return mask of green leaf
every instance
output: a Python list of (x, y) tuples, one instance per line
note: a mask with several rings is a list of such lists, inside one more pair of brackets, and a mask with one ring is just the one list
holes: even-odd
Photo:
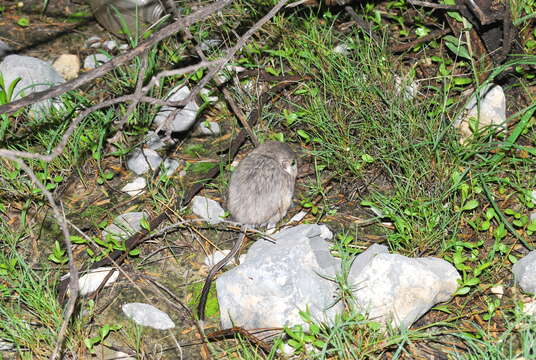
[(141, 217), (143, 218), (140, 221), (140, 226), (144, 229), (148, 231), (152, 230), (150, 229), (150, 225), (148, 221), (145, 217)]
[(465, 203), (462, 209), (462, 211), (466, 211), (474, 209), (479, 205), (478, 201), (473, 199)]
[(464, 285), (469, 286), (474, 286), (480, 283), (480, 280), (477, 278), (473, 278), (471, 279), (470, 279), (464, 282)]
[(361, 157), (364, 162), (370, 163), (374, 162), (374, 158), (371, 155), (367, 154), (363, 154)]
[(457, 295), (465, 295), (470, 291), (470, 287), (463, 287), (459, 289), (454, 293), (455, 297)]
[(431, 308), (434, 310), (440, 311), (444, 312), (448, 314), (452, 314), (452, 313), (451, 309), (450, 311), (447, 305), (441, 305)]
[(17, 22), (18, 25), (22, 27), (27, 27), (31, 24), (30, 23), (29, 19), (25, 17), (21, 17)]
[(134, 256), (132, 257), (139, 256), (140, 252), (140, 250), (138, 249), (134, 249), (129, 252), (129, 256)]
[(308, 141), (310, 140), (310, 136), (303, 130), (301, 130), (301, 129), (297, 131), (297, 134), (305, 140)]
[(458, 77), (454, 78), (454, 84), (457, 85), (462, 86), (466, 85), (471, 84), (473, 80), (471, 78), (465, 77)]
[(464, 58), (471, 61), (471, 57), (467, 50), (465, 46), (456, 46), (456, 45), (452, 43), (447, 41), (448, 42), (445, 42), (446, 47), (459, 57)]

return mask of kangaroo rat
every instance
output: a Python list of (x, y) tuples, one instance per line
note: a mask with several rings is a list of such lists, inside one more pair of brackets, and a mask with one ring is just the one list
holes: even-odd
[(213, 277), (238, 251), (242, 245), (248, 227), (270, 224), (274, 224), (283, 218), (291, 204), (297, 172), (296, 155), (287, 144), (274, 141), (269, 141), (259, 146), (240, 162), (231, 177), (228, 193), (228, 207), (233, 219), (242, 224), (242, 233), (229, 253), (209, 271), (202, 291), (198, 309), (199, 320), (204, 320), (204, 308)]

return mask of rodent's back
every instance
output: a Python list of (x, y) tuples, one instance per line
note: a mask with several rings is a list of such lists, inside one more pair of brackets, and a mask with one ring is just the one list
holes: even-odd
[(254, 151), (240, 162), (231, 178), (229, 189), (228, 208), (235, 220), (241, 223), (251, 225), (259, 225), (269, 223), (275, 223), (283, 217), (291, 204), (295, 178), (283, 170), (277, 160)]

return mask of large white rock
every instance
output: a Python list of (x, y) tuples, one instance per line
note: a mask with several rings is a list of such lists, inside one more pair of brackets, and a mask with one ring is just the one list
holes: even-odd
[(342, 304), (336, 301), (336, 283), (327, 279), (334, 277), (340, 266), (340, 261), (330, 254), (330, 244), (326, 241), (331, 233), (324, 225), (305, 224), (285, 229), (272, 236), (275, 242), (261, 239), (254, 243), (248, 251), (243, 262), (238, 266), (220, 276), (216, 281), (217, 294), (221, 313), (221, 323), (223, 328), (238, 326), (249, 329), (290, 326), (300, 324), (307, 329), (308, 325), (301, 319), (299, 312), (309, 308), (312, 317), (320, 321), (332, 321), (336, 313), (342, 312)]
[[(191, 101), (170, 120), (171, 132), (183, 132), (189, 130), (195, 121), (199, 107), (195, 101)], [(181, 101), (190, 95), (190, 89), (186, 86), (181, 85), (171, 90), (166, 100), (175, 101)], [(157, 114), (154, 121), (158, 128), (165, 121), (169, 114), (175, 110), (175, 108), (167, 106), (163, 106)]]
[(450, 263), (438, 258), (411, 258), (396, 254), (388, 254), (385, 247), (376, 247), (358, 256), (353, 264), (348, 278), (348, 282), (352, 289), (358, 310), (368, 315), (369, 319), (385, 324), (389, 323), (396, 327), (408, 327), (437, 303), (450, 300), (458, 285), (457, 280), (461, 278), (457, 271)]
[(225, 210), (221, 207), (219, 203), (214, 200), (201, 196), (195, 196), (192, 200), (192, 212), (206, 221), (211, 224), (216, 224), (221, 222), (225, 214)]
[[(460, 131), (461, 135), (460, 142), (463, 144), (473, 133), (470, 126), (471, 119), (478, 119), (476, 128), (480, 131), (487, 127), (491, 126), (500, 131), (506, 130), (506, 99), (502, 87), (494, 84), (489, 84), (479, 92), (472, 95), (462, 114), (457, 118), (454, 124)], [(480, 101), (476, 101), (479, 97)]]
[[(0, 73), (2, 73), (5, 85), (10, 86), (14, 80), (20, 77), (21, 79), (14, 88), (12, 100), (16, 100), (32, 93), (45, 90), (52, 86), (66, 82), (63, 78), (51, 65), (44, 61), (30, 56), (12, 55), (7, 55), (0, 64)], [(62, 105), (56, 100), (48, 99), (35, 104), (31, 106), (32, 115), (39, 118), (46, 115), (53, 105), (58, 110)]]
[(529, 293), (536, 294), (536, 250), (533, 250), (526, 255), (515, 263), (512, 268), (512, 271), (514, 275), (515, 281), (521, 288), (525, 292)]
[(175, 327), (174, 323), (168, 315), (164, 312), (158, 309), (152, 305), (143, 303), (127, 303), (122, 306), (122, 310), (124, 314), (135, 322), (139, 325), (151, 327), (158, 330), (165, 330), (170, 329)]

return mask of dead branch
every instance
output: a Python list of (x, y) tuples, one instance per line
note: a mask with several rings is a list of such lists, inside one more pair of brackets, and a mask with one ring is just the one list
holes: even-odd
[(113, 70), (119, 66), (129, 62), (136, 57), (141, 55), (152, 46), (164, 39), (169, 37), (179, 31), (181, 31), (199, 21), (204, 20), (212, 14), (220, 10), (231, 3), (231, 0), (220, 0), (189, 15), (182, 17), (176, 21), (158, 31), (152, 35), (135, 48), (124, 54), (114, 58), (93, 70), (82, 74), (77, 78), (60, 85), (55, 86), (43, 91), (33, 93), (19, 100), (0, 106), (0, 114), (14, 112), (19, 109), (37, 102), (59, 96), (68, 91), (74, 90), (87, 83), (100, 77)]

